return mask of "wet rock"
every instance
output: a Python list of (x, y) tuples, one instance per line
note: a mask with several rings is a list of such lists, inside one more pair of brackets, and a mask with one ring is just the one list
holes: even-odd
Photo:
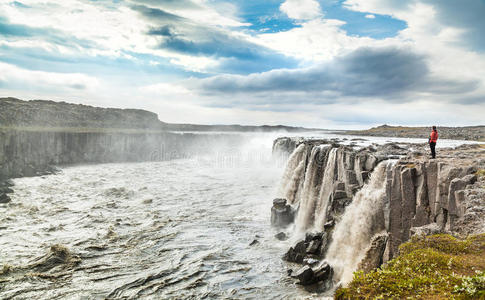
[(333, 195), (333, 199), (336, 200), (340, 199), (347, 198), (347, 193), (343, 190), (336, 190)]
[(315, 268), (314, 267), (313, 273), (314, 271), (314, 281), (316, 282), (327, 281), (331, 281), (333, 276), (333, 270), (329, 264), (325, 262), (324, 261), (321, 265)]
[(363, 171), (362, 170), (361, 175), (363, 182), (366, 182), (369, 178), (370, 172), (368, 171)]
[(306, 252), (306, 253), (311, 254), (315, 254), (319, 252), (319, 249), (321, 245), (322, 241), (318, 239), (317, 239), (310, 241), (310, 242), (307, 247)]
[(335, 221), (336, 220), (332, 219), (331, 220), (325, 223), (324, 225), (324, 229), (326, 230), (334, 227), (335, 225)]
[(0, 193), (1, 193), (5, 194), (14, 193), (13, 189), (12, 189), (9, 187), (0, 187)]
[(290, 247), (290, 248), (283, 257), (284, 260), (291, 262), (302, 263), (304, 258), (306, 254), (306, 245), (304, 240), (302, 240), (297, 243), (294, 247)]
[(0, 181), (0, 186), (1, 188), (6, 187), (10, 187), (14, 186), (14, 182), (10, 179), (6, 180)]
[(287, 237), (286, 233), (282, 232), (280, 232), (276, 234), (275, 237), (276, 238), (281, 241), (287, 240), (288, 239), (288, 235)]
[(1, 193), (0, 196), (0, 203), (9, 203), (11, 201), (10, 197), (5, 194)]
[(26, 268), (39, 272), (46, 272), (59, 266), (60, 266), (60, 269), (69, 269), (79, 264), (81, 260), (78, 256), (71, 253), (67, 247), (57, 244), (52, 246), (51, 245), (49, 252), (45, 255), (39, 258)]
[(367, 250), (363, 259), (359, 264), (358, 269), (364, 271), (364, 273), (367, 273), (374, 269), (379, 268), (383, 261), (383, 256), (386, 246), (388, 238), (388, 234), (385, 232), (376, 235), (372, 238), (370, 247)]
[(259, 244), (259, 241), (255, 239), (249, 244), (249, 246), (253, 246)]
[(278, 198), (273, 200), (273, 206), (271, 209), (271, 224), (274, 226), (278, 227), (282, 227), (286, 226), (290, 224), (294, 221), (294, 213), (291, 207), (291, 206), (286, 204), (286, 199), (285, 199)]
[(298, 284), (304, 285), (308, 285), (314, 283), (315, 278), (314, 277), (314, 272), (310, 266), (306, 265), (305, 265), (297, 271), (292, 273), (291, 277), (299, 280)]

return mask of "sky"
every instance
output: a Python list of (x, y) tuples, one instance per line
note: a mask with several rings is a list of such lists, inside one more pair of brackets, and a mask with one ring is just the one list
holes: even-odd
[(318, 128), (351, 129), (367, 128), (381, 124), (439, 126), (485, 125), (485, 0), (270, 0), (266, 1), (252, 0), (58, 0), (0, 0), (0, 96), (9, 96), (25, 99), (44, 99), (86, 104), (95, 106), (145, 109), (157, 113), (161, 121), (174, 123), (275, 125), (279, 124)]

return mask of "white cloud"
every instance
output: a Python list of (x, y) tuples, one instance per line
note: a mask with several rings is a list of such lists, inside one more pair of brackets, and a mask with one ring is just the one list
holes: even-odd
[(327, 61), (330, 60), (346, 51), (358, 48), (358, 47), (372, 44), (376, 41), (367, 37), (356, 37), (347, 35), (345, 31), (340, 28), (345, 22), (333, 19), (315, 19), (301, 24), (301, 27), (297, 27), (287, 31), (274, 33), (268, 33), (260, 34), (254, 41), (269, 48), (280, 52), (288, 56), (292, 56), (307, 62)]
[(371, 14), (367, 14), (366, 16), (365, 14), (365, 18), (371, 19), (375, 19), (375, 15)]
[(281, 4), (280, 9), (283, 12), (290, 18), (300, 20), (308, 20), (317, 18), (323, 15), (320, 5), (317, 1), (313, 0), (287, 0)]
[(32, 89), (36, 90), (63, 91), (74, 91), (78, 90), (91, 91), (95, 90), (99, 85), (98, 80), (94, 77), (78, 73), (60, 73), (40, 71), (34, 71), (25, 69), (6, 63), (0, 62), (0, 85), (5, 86), (14, 87), (31, 90)]

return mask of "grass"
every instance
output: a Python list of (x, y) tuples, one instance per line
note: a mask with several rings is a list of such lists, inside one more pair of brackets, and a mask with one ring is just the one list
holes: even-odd
[(479, 171), (478, 169), (476, 173), (475, 173), (477, 177), (482, 178), (480, 177), (485, 177), (485, 169), (479, 169)]
[(340, 288), (336, 291), (335, 299), (485, 299), (485, 234), (473, 236), (463, 240), (457, 239), (449, 235), (441, 234), (427, 237), (415, 238), (400, 246), (400, 255), (381, 268), (368, 273), (358, 272), (354, 273), (353, 281), (345, 288)]

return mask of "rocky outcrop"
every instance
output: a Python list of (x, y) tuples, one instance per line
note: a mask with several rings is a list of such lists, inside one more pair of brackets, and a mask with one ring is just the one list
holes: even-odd
[(286, 205), (286, 199), (285, 199), (278, 198), (273, 200), (273, 206), (271, 210), (271, 224), (274, 226), (278, 227), (282, 227), (286, 226), (290, 224), (294, 221), (294, 212), (290, 205)]
[[(301, 240), (286, 253), (285, 260), (313, 266), (316, 261), (327, 260), (334, 268), (337, 277), (333, 281), (347, 280), (354, 270), (360, 269), (367, 272), (398, 255), (399, 247), (413, 235), (426, 235), (441, 232), (451, 232), (456, 234), (485, 233), (485, 148), (479, 145), (462, 146), (455, 149), (440, 149), (440, 159), (428, 160), (422, 152), (412, 152), (417, 146), (402, 147), (391, 144), (357, 149), (327, 141), (304, 141), (299, 142), (289, 158), (279, 193), (297, 210), (295, 229), (304, 231), (323, 230), (326, 222), (333, 221), (337, 228), (323, 231), (320, 240), (315, 242), (311, 239)], [(347, 251), (354, 244), (367, 251)], [(359, 255), (338, 255), (340, 247), (346, 253), (354, 253)], [(376, 167), (381, 160), (389, 162)], [(373, 177), (366, 185), (369, 176)], [(312, 273), (306, 268), (305, 273)]]

